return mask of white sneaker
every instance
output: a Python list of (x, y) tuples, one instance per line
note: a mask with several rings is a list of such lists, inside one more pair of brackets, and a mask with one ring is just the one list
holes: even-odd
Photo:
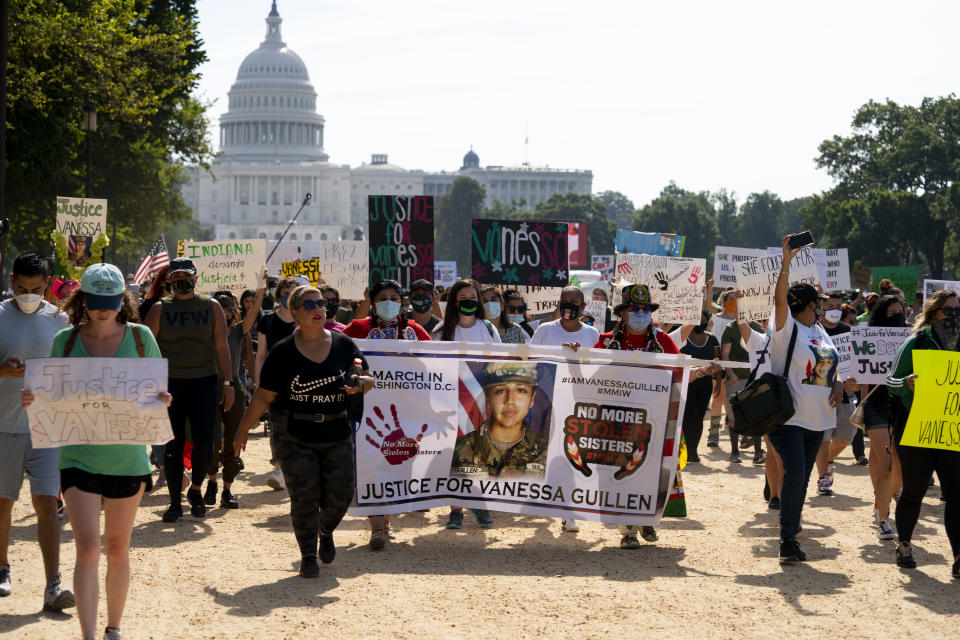
[(69, 590), (60, 588), (60, 575), (58, 572), (52, 581), (47, 586), (44, 592), (44, 600), (43, 611), (61, 611), (66, 608), (74, 607), (76, 603), (74, 594)]
[(580, 527), (576, 520), (572, 520), (562, 519), (562, 531), (567, 532), (576, 533), (580, 531)]
[(268, 486), (275, 490), (285, 490), (286, 488), (284, 478), (280, 468), (276, 468), (267, 476), (266, 483)]
[(894, 533), (891, 525), (888, 519), (885, 518), (880, 520), (877, 531), (878, 531), (878, 538), (881, 540), (890, 540), (894, 539)]

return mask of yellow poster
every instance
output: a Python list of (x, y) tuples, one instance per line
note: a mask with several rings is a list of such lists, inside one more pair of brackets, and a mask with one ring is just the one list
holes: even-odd
[(319, 268), (319, 258), (313, 258), (308, 260), (299, 260), (282, 263), (282, 277), (288, 277), (300, 275), (304, 276), (310, 280), (312, 286), (318, 286), (322, 274)]
[(949, 450), (960, 452), (960, 353), (944, 351), (918, 350), (913, 352), (914, 373), (918, 376), (915, 380), (915, 392), (911, 410), (900, 445)]

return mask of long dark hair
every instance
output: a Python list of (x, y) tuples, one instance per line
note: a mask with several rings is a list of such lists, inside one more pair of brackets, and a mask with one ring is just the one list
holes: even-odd
[(894, 304), (899, 304), (905, 313), (905, 306), (896, 295), (883, 295), (875, 304), (868, 324), (869, 326), (892, 327), (906, 327), (905, 319), (901, 324), (894, 324), (891, 318), (887, 318), (887, 312), (890, 306)]
[[(85, 301), (84, 293), (78, 289), (69, 296), (64, 304), (63, 310), (68, 316), (71, 323), (75, 326), (79, 326), (88, 319)], [(117, 315), (116, 320), (118, 324), (124, 324), (128, 322), (139, 322), (139, 317), (135, 298), (129, 290), (125, 289), (122, 294), (121, 308)]]
[(460, 291), (469, 287), (472, 287), (476, 293), (478, 309), (475, 315), (479, 321), (485, 320), (485, 312), (481, 301), (480, 288), (476, 282), (465, 280), (458, 280), (449, 290), (449, 294), (440, 333), (440, 339), (443, 341), (451, 341), (460, 318), (457, 300), (457, 296)]

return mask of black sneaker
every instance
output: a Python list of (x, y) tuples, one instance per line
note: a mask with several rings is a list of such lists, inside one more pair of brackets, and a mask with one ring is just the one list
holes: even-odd
[(320, 559), (323, 564), (329, 564), (333, 562), (336, 554), (336, 550), (333, 539), (332, 534), (320, 534), (319, 539), (319, 555)]
[(742, 449), (747, 449), (752, 448), (754, 440), (752, 436), (742, 435), (740, 439), (739, 448)]
[(781, 506), (781, 502), (779, 497), (771, 497), (768, 503), (768, 508), (772, 510), (780, 510)]
[(490, 528), (494, 526), (494, 522), (488, 510), (484, 509), (471, 509), (471, 511), (475, 517), (478, 525), (484, 528)]
[(766, 459), (767, 455), (765, 450), (760, 449), (755, 452), (752, 462), (753, 466), (760, 466), (765, 464)]
[(451, 509), (445, 529), (462, 529), (463, 523), (463, 513), (462, 509)]
[(244, 469), (244, 463), (242, 458), (237, 458), (238, 470), (243, 471)]
[(864, 456), (861, 456), (857, 458), (857, 464), (863, 466), (867, 466), (869, 463), (868, 458)]
[(225, 488), (221, 493), (220, 506), (227, 509), (237, 509), (239, 506), (238, 502), (229, 489)]
[(218, 483), (214, 481), (208, 481), (206, 490), (203, 497), (204, 503), (211, 506), (215, 505), (217, 500)]
[(183, 518), (183, 510), (181, 504), (171, 505), (164, 513), (162, 517), (162, 521), (168, 523), (178, 522), (177, 521)]
[(806, 561), (806, 554), (800, 550), (799, 545), (795, 539), (781, 539), (780, 544), (779, 561), (781, 565), (793, 565), (799, 562)]
[(195, 518), (205, 518), (206, 514), (206, 506), (199, 489), (192, 489), (192, 488), (187, 491), (187, 497), (191, 507), (191, 515)]
[(306, 578), (315, 578), (319, 576), (319, 567), (316, 556), (307, 556), (302, 558), (299, 573), (300, 576)]
[(730, 454), (729, 461), (732, 463), (741, 463), (742, 459), (739, 453), (740, 452), (733, 452)]
[[(917, 567), (917, 564), (913, 557), (912, 550), (912, 545), (908, 542), (902, 542), (898, 544), (895, 552), (896, 556), (896, 562), (897, 566), (902, 568), (913, 569)], [(955, 563), (954, 568), (954, 573), (956, 576), (956, 570), (957, 566)]]

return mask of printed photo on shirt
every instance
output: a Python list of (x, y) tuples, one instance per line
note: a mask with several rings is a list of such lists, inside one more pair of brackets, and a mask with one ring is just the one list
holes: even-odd
[(537, 364), (517, 361), (491, 362), (464, 361), (460, 364), (458, 435), (451, 463), (451, 475), (494, 477), (528, 477), (541, 478), (545, 476), (555, 373), (555, 365), (548, 363)]
[(801, 384), (805, 384), (824, 387), (831, 387), (836, 379), (836, 373), (838, 365), (838, 355), (835, 349), (829, 346), (825, 346), (818, 343), (807, 347), (812, 351), (814, 357), (814, 361), (808, 361), (804, 379)]

